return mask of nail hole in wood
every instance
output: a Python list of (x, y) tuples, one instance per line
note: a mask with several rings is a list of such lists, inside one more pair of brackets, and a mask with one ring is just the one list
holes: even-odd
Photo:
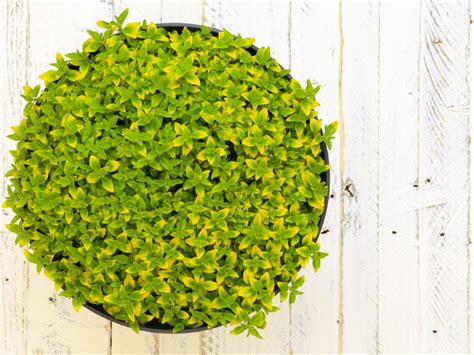
[(321, 234), (325, 234), (329, 232), (329, 231), (330, 230), (326, 229), (322, 231)]
[(429, 184), (430, 182), (431, 184), (431, 179), (430, 178), (426, 178), (425, 182)]
[(330, 198), (335, 198), (335, 196), (332, 192), (330, 195)]
[(392, 234), (397, 234), (397, 232), (396, 231), (392, 231)]
[(9, 280), (8, 276), (7, 278), (6, 276), (5, 281), (8, 282)]
[(445, 236), (445, 234), (446, 233), (442, 232), (440, 234), (441, 237)]
[(432, 330), (432, 331), (435, 335), (437, 332), (437, 330)]
[(415, 188), (418, 188), (419, 186), (419, 185), (415, 183), (416, 184), (413, 184), (414, 189)]

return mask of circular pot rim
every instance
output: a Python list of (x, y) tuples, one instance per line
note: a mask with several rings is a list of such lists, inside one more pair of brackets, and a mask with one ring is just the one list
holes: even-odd
[[(207, 326), (202, 326), (194, 328), (186, 328), (176, 333), (173, 333), (173, 327), (172, 325), (160, 323), (156, 318), (150, 322), (139, 326), (140, 331), (159, 333), (178, 334), (199, 332), (212, 329), (213, 329), (222, 325), (219, 324), (212, 328), (208, 328)], [(315, 238), (315, 241), (317, 241), (321, 232), (326, 214), (329, 200), (330, 188), (330, 171), (328, 170), (320, 174), (322, 181), (326, 182), (328, 189), (328, 194), (325, 198), (324, 207), (318, 223), (318, 233)], [(164, 28), (170, 31), (176, 30), (179, 32), (186, 28), (193, 32), (201, 29), (202, 25), (187, 23), (158, 23), (155, 25), (159, 28)], [(105, 311), (102, 306), (86, 302), (84, 305), (85, 308), (102, 317), (120, 325), (128, 327), (128, 324), (123, 321), (116, 319)], [(321, 151), (321, 155), (326, 165), (329, 165), (329, 157), (327, 145), (323, 142), (320, 143)], [(259, 48), (254, 45), (253, 45), (245, 49), (255, 56)], [(211, 33), (216, 36), (223, 31), (212, 27), (204, 26), (210, 29)], [(287, 74), (288, 81), (289, 80), (293, 79), (291, 75)], [(298, 272), (302, 267), (298, 267)]]

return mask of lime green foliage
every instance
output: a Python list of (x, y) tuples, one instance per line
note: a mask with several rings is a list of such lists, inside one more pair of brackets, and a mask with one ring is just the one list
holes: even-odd
[(75, 309), (87, 302), (100, 305), (115, 318), (126, 322), (135, 330), (155, 318), (174, 327), (174, 331), (205, 325), (209, 327), (229, 323), (238, 325), (232, 332), (259, 335), (256, 328), (264, 328), (266, 313), (278, 310), (271, 302), (277, 294), (293, 302), (303, 281), (297, 271), (312, 259), (316, 270), (324, 254), (314, 241), (328, 191), (320, 176), (328, 167), (321, 157), (321, 141), (329, 145), (337, 125), (332, 124), (321, 134), (321, 120), (317, 118), (315, 94), (319, 90), (308, 82), (305, 87), (285, 77), (288, 73), (270, 55), (269, 48), (261, 48), (255, 56), (246, 51), (254, 39), (235, 37), (225, 30), (215, 38), (206, 27), (199, 31), (168, 32), (148, 22), (124, 24), (125, 13), (110, 22), (99, 21), (102, 33), (90, 31), (81, 51), (56, 57), (55, 69), (42, 74), (47, 90), (25, 87), (23, 96), (27, 102), (22, 120), (9, 137), (17, 142), (12, 169), (7, 174), (11, 179), (5, 207), (10, 207), (16, 215), (8, 226), (17, 236), (16, 243), (25, 248), (26, 258), (53, 280), (63, 296), (72, 298)]

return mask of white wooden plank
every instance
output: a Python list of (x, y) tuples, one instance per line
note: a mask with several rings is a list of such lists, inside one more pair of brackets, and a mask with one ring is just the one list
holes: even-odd
[[(310, 266), (300, 272), (305, 275), (305, 283), (302, 289), (304, 293), (291, 307), (290, 351), (294, 354), (321, 353), (336, 353), (338, 349), (339, 263), (339, 229), (340, 217), (338, 164), (339, 166), (339, 143), (337, 137), (330, 152), (331, 172), (331, 196), (324, 226), (320, 237), (321, 249), (330, 254), (323, 262), (320, 270), (316, 275)], [(293, 77), (303, 83), (308, 79), (321, 85), (317, 98), (321, 105), (318, 109), (319, 116), (325, 124), (337, 119), (339, 114), (338, 81), (338, 69), (340, 38), (338, 19), (339, 11), (339, 2), (297, 0), (293, 0), (291, 12), (291, 69)]]
[[(202, 15), (202, 8), (203, 4), (201, 0), (185, 0), (181, 1), (177, 0), (163, 0), (162, 17), (162, 23), (179, 22), (201, 24), (203, 20)], [(201, 351), (202, 333), (191, 333), (187, 334), (161, 334), (160, 336), (159, 349), (161, 354), (199, 354)]]
[(470, 49), (469, 54), (470, 58), (469, 65), (469, 70), (470, 78), (469, 85), (470, 107), (469, 109), (470, 113), (470, 123), (469, 132), (471, 139), (469, 140), (470, 148), (470, 162), (469, 164), (470, 168), (469, 177), (470, 181), (469, 200), (469, 220), (471, 221), (469, 225), (469, 262), (470, 266), (469, 277), (469, 307), (470, 305), (469, 316), (470, 342), (471, 352), (474, 345), (474, 265), (474, 246), (473, 242), (474, 224), (474, 199), (471, 194), (474, 192), (474, 159), (473, 142), (472, 138), (474, 135), (474, 127), (473, 120), (474, 114), (473, 110), (474, 104), (474, 97), (472, 89), (472, 84), (474, 81), (474, 18), (473, 19), (474, 0), (470, 0), (469, 14), (470, 18)]
[[(105, 353), (109, 352), (110, 322), (85, 309), (76, 314), (72, 308), (71, 301), (58, 296), (51, 281), (42, 274), (38, 275), (32, 266), (29, 273), (29, 285), (27, 293), (28, 330), (27, 353)], [(30, 44), (28, 80), (31, 85), (35, 85), (39, 83), (38, 75), (50, 68), (48, 64), (54, 61), (55, 52), (66, 53), (80, 48), (84, 39), (88, 36), (85, 30), (94, 27), (97, 20), (106, 17), (108, 12), (108, 4), (97, 1), (76, 1), (67, 3), (60, 1), (46, 1), (30, 0), (29, 32), (30, 38)]]
[[(28, 61), (28, 10), (27, 1), (2, 1), (0, 5), (1, 12), (0, 17), (1, 31), (2, 35), (0, 41), (0, 62), (1, 66), (0, 87), (2, 94), (0, 110), (0, 131), (3, 138), (11, 132), (10, 127), (17, 124), (21, 116), (23, 102), (19, 94), (27, 79), (26, 74), (26, 69)], [(0, 231), (0, 354), (16, 354), (25, 352), (27, 339), (26, 328), (26, 294), (28, 275), (28, 269), (22, 251), (14, 245), (15, 235), (5, 230), (2, 223)], [(3, 201), (6, 196), (6, 186), (8, 182), (4, 175), (9, 170), (12, 159), (8, 151), (14, 148), (15, 142), (2, 138), (0, 155), (0, 200)], [(9, 210), (2, 210), (1, 222), (9, 222), (11, 215)]]
[(355, 2), (342, 2), (342, 22), (344, 43), (342, 77), (343, 106), (341, 152), (342, 160), (340, 166), (343, 182), (340, 192), (344, 194), (341, 208), (343, 213), (342, 234), (343, 243), (341, 276), (343, 297), (342, 301), (343, 327), (338, 351), (350, 353), (374, 353), (378, 351), (378, 313), (379, 291), (378, 287), (379, 245), (379, 213), (378, 209), (379, 197), (379, 105), (378, 101), (379, 87), (379, 5), (377, 1), (364, 0)]
[(168, 23), (175, 22), (186, 23), (203, 24), (203, 6), (204, 0), (163, 0), (163, 12), (162, 23)]
[[(379, 230), (379, 317), (378, 333), (379, 350), (383, 353), (419, 353), (421, 337), (420, 330), (419, 255), (418, 234), (418, 217), (415, 209), (404, 212), (394, 211), (395, 201), (399, 200), (401, 207), (409, 204), (414, 195), (406, 191), (419, 191), (418, 173), (419, 163), (418, 139), (419, 127), (419, 86), (420, 6), (419, 2), (396, 2), (382, 1), (380, 11), (380, 74), (379, 170), (379, 211), (380, 215)], [(400, 18), (403, 18), (403, 26), (400, 26)]]
[[(218, 28), (225, 28), (234, 34), (241, 34), (245, 37), (252, 37), (256, 39), (255, 46), (270, 46), (272, 55), (286, 68), (290, 62), (289, 23), (290, 1), (244, 1), (232, 0), (230, 1), (206, 1), (204, 5), (204, 20), (206, 25)], [(280, 311), (267, 316), (267, 328), (261, 332), (263, 341), (252, 337), (247, 337), (243, 335), (235, 336), (229, 334), (230, 328), (222, 327), (203, 333), (202, 342), (202, 354), (251, 353), (283, 354), (289, 352), (289, 323), (290, 323), (288, 302), (280, 304), (278, 298), (273, 301), (276, 306), (280, 307)]]
[[(446, 202), (437, 206), (423, 209), (420, 214), (421, 233), (420, 238), (420, 274), (421, 282), (422, 352), (452, 352), (467, 353), (472, 352), (469, 342), (469, 284), (468, 235), (469, 165), (469, 92), (468, 88), (469, 40), (469, 5), (467, 1), (454, 1), (444, 2), (426, 1), (422, 3), (420, 79), (422, 91), (420, 99), (421, 139), (421, 154), (420, 158), (422, 183), (428, 185), (436, 182), (448, 198)], [(451, 196), (451, 191), (463, 190), (464, 194)]]
[(138, 334), (135, 333), (129, 328), (112, 322), (111, 354), (159, 354), (159, 340), (160, 336), (158, 334), (142, 331)]
[(127, 8), (129, 9), (129, 13), (126, 22), (136, 21), (140, 22), (145, 19), (149, 22), (157, 23), (161, 22), (162, 14), (162, 0), (113, 0), (113, 9), (114, 15), (118, 15)]

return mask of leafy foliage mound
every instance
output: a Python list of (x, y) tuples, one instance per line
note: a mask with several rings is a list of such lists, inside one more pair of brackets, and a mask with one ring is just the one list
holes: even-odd
[(8, 228), (17, 235), (16, 243), (25, 248), (26, 257), (55, 282), (62, 295), (71, 298), (76, 309), (87, 302), (103, 306), (106, 312), (138, 331), (140, 325), (154, 320), (171, 325), (175, 331), (202, 326), (214, 327), (219, 324), (239, 324), (232, 332), (259, 335), (256, 328), (264, 328), (266, 313), (279, 309), (271, 303), (277, 293), (293, 302), (304, 279), (297, 273), (311, 258), (316, 271), (324, 254), (315, 241), (328, 190), (320, 175), (329, 168), (320, 156), (322, 141), (329, 145), (337, 124), (326, 125), (324, 135), (315, 109), (318, 104), (314, 97), (319, 88), (308, 83), (305, 89), (271, 58), (269, 48), (260, 48), (254, 56), (247, 50), (255, 40), (234, 36), (225, 30), (215, 37), (207, 27), (197, 31), (168, 31), (151, 23), (124, 23), (126, 12), (111, 22), (100, 21), (101, 33), (90, 31), (81, 51), (56, 57), (55, 69), (42, 74), (47, 89), (25, 87), (23, 96), (27, 102), (21, 122), (9, 137), (17, 142), (12, 169), (7, 174), (11, 180), (5, 205), (16, 213)]

